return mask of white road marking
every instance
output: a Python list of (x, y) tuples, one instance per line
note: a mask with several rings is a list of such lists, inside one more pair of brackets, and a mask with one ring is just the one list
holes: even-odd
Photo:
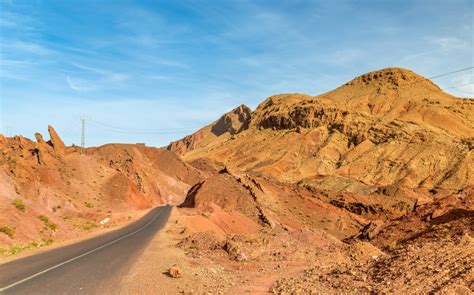
[(82, 254), (73, 258), (37, 273), (30, 276), (26, 278), (16, 282), (4, 287), (0, 288), (0, 293), (25, 282), (41, 275), (52, 270), (83, 257), (104, 248), (116, 243), (119, 241), (136, 234), (144, 229), (154, 222), (161, 214), (164, 211), (160, 211), (154, 218), (142, 227), (135, 231), (131, 233), (110, 242), (99, 247)]

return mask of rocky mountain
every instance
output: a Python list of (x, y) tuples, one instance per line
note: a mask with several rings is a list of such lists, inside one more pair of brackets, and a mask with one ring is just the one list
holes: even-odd
[[(362, 193), (381, 191), (389, 195), (405, 190), (421, 189), (427, 191), (441, 190), (455, 191), (474, 184), (474, 175), (470, 167), (473, 161), (474, 133), (474, 101), (455, 97), (444, 92), (436, 85), (427, 79), (411, 71), (398, 68), (389, 68), (362, 75), (334, 90), (317, 96), (298, 94), (283, 94), (270, 97), (260, 104), (255, 111), (249, 113), (248, 108), (241, 106), (196, 133), (169, 145), (168, 149), (180, 155), (186, 160), (210, 158), (241, 170), (269, 176), (284, 182), (294, 183), (298, 182), (324, 189)], [(224, 128), (223, 121), (248, 128)]]
[(221, 286), (230, 293), (263, 292), (297, 294), (329, 293), (446, 293), (470, 294), (474, 291), (472, 247), (474, 180), (474, 100), (458, 98), (446, 93), (431, 81), (409, 70), (398, 68), (389, 68), (362, 75), (329, 92), (315, 96), (300, 94), (283, 94), (269, 97), (253, 111), (244, 106), (238, 107), (197, 132), (169, 145), (168, 149), (202, 173), (203, 179), (189, 190), (175, 223), (177, 236), (182, 239), (178, 246), (182, 248), (195, 265), (208, 265), (209, 261), (231, 271), (227, 272), (230, 278), (237, 278), (231, 286)]

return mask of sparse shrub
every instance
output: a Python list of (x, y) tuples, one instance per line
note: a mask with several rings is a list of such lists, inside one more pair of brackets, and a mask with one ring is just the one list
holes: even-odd
[(48, 225), (50, 229), (54, 231), (57, 230), (58, 227), (57, 224), (51, 223)]
[(22, 199), (17, 198), (12, 201), (12, 205), (16, 207), (19, 211), (25, 212), (26, 208), (26, 207)]
[(84, 205), (88, 208), (93, 208), (93, 205), (92, 204), (88, 202), (84, 202)]
[(33, 241), (29, 243), (27, 247), (30, 248), (35, 248), (39, 247), (39, 244), (35, 241)]
[(74, 227), (83, 230), (88, 231), (94, 228), (98, 227), (98, 224), (92, 221), (86, 220), (82, 221), (81, 221), (74, 224)]
[(54, 240), (50, 238), (49, 239), (45, 239), (43, 240), (43, 244), (40, 246), (48, 246), (54, 243)]
[(8, 248), (0, 248), (0, 256), (4, 256), (15, 255), (20, 253), (25, 250), (34, 249), (42, 247), (48, 246), (54, 243), (54, 239), (43, 239), (43, 240), (39, 242), (34, 240), (26, 244), (20, 245), (22, 244), (15, 244), (11, 246)]
[(98, 227), (98, 226), (95, 222), (89, 221), (88, 221), (82, 226), (83, 230), (90, 230), (94, 228)]
[(38, 215), (39, 220), (40, 220), (45, 223), (48, 223), (49, 222), (49, 218), (48, 217), (44, 215), (40, 215), (39, 217)]
[(0, 228), (0, 232), (5, 234), (11, 238), (13, 239), (15, 235), (16, 231), (17, 230), (13, 227), (5, 226), (1, 226)]
[(37, 217), (44, 223), (45, 227), (50, 229), (51, 230), (57, 230), (58, 226), (54, 223), (50, 221), (48, 217), (44, 215), (41, 215)]
[(23, 251), (24, 248), (22, 246), (18, 245), (12, 245), (9, 250), (10, 254), (13, 255), (19, 254), (19, 253)]

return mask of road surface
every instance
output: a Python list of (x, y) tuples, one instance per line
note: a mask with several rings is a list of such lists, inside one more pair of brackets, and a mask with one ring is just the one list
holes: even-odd
[(120, 229), (80, 242), (19, 259), (0, 265), (0, 294), (115, 294), (120, 293), (120, 281), (126, 275), (132, 264), (159, 230), (163, 228), (170, 214), (172, 206), (154, 208), (142, 218)]

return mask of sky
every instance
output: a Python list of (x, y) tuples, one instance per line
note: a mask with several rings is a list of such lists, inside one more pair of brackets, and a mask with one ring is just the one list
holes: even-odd
[[(474, 0), (430, 1), (296, 1), (107, 1), (103, 0), (55, 1), (28, 1), (0, 0), (0, 132), (9, 136), (19, 134), (32, 138), (35, 131), (47, 136), (47, 126), (51, 123), (67, 144), (80, 144), (82, 117), (85, 121), (85, 144), (90, 147), (113, 142), (145, 143), (151, 146), (163, 146), (190, 133), (220, 117), (224, 113), (242, 104), (254, 108), (269, 96), (281, 93), (304, 93), (316, 95), (332, 89), (363, 73), (388, 67), (404, 67), (428, 77), (474, 66), (473, 32), (474, 20)], [(474, 97), (474, 70), (469, 70), (432, 80), (448, 92), (461, 97)]]

